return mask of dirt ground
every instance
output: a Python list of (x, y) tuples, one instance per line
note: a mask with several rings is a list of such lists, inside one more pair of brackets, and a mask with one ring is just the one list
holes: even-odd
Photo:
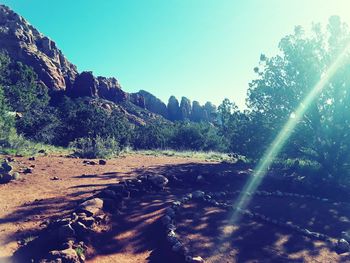
[[(39, 228), (41, 223), (53, 217), (57, 217), (69, 212), (79, 201), (90, 196), (96, 191), (108, 185), (123, 179), (130, 178), (137, 175), (139, 169), (145, 170), (155, 168), (161, 166), (185, 164), (193, 162), (198, 162), (198, 160), (185, 159), (176, 157), (157, 157), (138, 155), (110, 160), (107, 161), (107, 165), (84, 165), (82, 159), (78, 159), (53, 156), (37, 157), (35, 161), (29, 161), (28, 158), (15, 158), (15, 168), (19, 170), (23, 167), (35, 166), (32, 174), (21, 174), (22, 179), (18, 181), (14, 181), (8, 184), (0, 185), (0, 262), (10, 262), (10, 257), (18, 247), (18, 241), (30, 236)], [(137, 256), (127, 260), (124, 262), (143, 262), (149, 253), (145, 252)], [(121, 257), (129, 258), (128, 252), (125, 252)], [(60, 180), (51, 180), (56, 176)], [(97, 262), (103, 262), (103, 258)]]
[[(110, 229), (93, 237), (92, 248), (88, 253), (88, 263), (126, 263), (141, 262), (162, 263), (166, 262), (173, 263), (182, 262), (168, 247), (158, 219), (169, 204), (184, 194), (197, 189), (216, 191), (224, 189), (239, 190), (248, 178), (247, 173), (242, 173), (230, 165), (177, 157), (159, 157), (135, 155), (107, 161), (107, 165), (85, 165), (81, 159), (77, 159), (54, 156), (39, 157), (34, 161), (30, 161), (26, 158), (15, 158), (16, 169), (35, 165), (32, 174), (22, 175), (23, 179), (0, 186), (0, 262), (12, 263), (11, 256), (19, 247), (18, 241), (35, 235), (42, 222), (69, 212), (83, 199), (104, 187), (124, 179), (147, 173), (155, 173), (187, 179), (187, 184), (178, 184), (171, 182), (166, 191), (152, 193), (127, 200), (123, 209), (112, 217)], [(309, 239), (283, 228), (245, 218), (237, 225), (231, 223), (229, 212), (193, 201), (182, 210), (177, 219), (178, 232), (181, 240), (197, 254), (209, 262), (349, 262), (349, 254), (339, 255), (327, 247), (325, 243)], [(320, 232), (338, 239), (341, 232), (350, 228), (350, 207), (334, 205), (330, 203), (321, 203), (316, 200), (306, 200), (295, 198), (255, 197), (248, 208), (276, 219), (291, 221), (311, 230)], [(267, 177), (260, 188), (269, 191), (277, 190), (304, 193), (309, 190), (297, 185)], [(347, 193), (331, 189), (315, 189), (315, 194), (337, 200), (350, 199)], [(199, 184), (194, 180), (198, 175), (203, 175), (208, 181), (204, 184)], [(51, 180), (56, 176), (60, 180)]]

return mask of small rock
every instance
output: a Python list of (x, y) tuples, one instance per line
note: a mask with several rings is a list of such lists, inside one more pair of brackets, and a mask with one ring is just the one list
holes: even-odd
[(3, 184), (10, 182), (13, 178), (10, 174), (6, 173), (4, 174), (0, 174), (0, 183)]
[(42, 154), (47, 152), (43, 149), (42, 149), (38, 151), (38, 153), (42, 153)]
[(182, 242), (179, 242), (175, 243), (172, 247), (172, 251), (177, 252), (181, 250), (183, 246), (181, 243)]
[(162, 217), (161, 222), (162, 220), (163, 225), (167, 225), (171, 223), (172, 220), (171, 217), (167, 216), (169, 215), (164, 215), (166, 216)]
[(88, 227), (92, 227), (94, 225), (95, 221), (96, 220), (92, 217), (83, 217), (85, 218), (80, 218), (79, 221)]
[(340, 239), (339, 241), (338, 239), (337, 248), (338, 252), (341, 253), (345, 253), (350, 251), (350, 247), (349, 242), (344, 239)]
[(109, 198), (121, 201), (122, 199), (121, 195), (116, 193), (117, 192), (115, 192), (111, 190), (108, 189), (101, 191), (100, 196), (103, 198)]
[(171, 218), (173, 218), (175, 216), (175, 212), (174, 209), (170, 208), (166, 208), (165, 213), (165, 214)]
[(204, 263), (204, 259), (203, 258), (199, 256), (195, 256), (194, 258), (193, 256), (190, 262), (193, 263)]
[(50, 179), (52, 180), (59, 180), (59, 177), (55, 176)]
[(12, 175), (12, 179), (15, 180), (19, 180), (20, 178), (20, 174), (18, 172), (14, 172)]
[(1, 168), (2, 168), (1, 170), (8, 173), (9, 171), (10, 173), (13, 169), (13, 168), (9, 163), (5, 162), (3, 164), (2, 162)]
[(107, 164), (106, 160), (101, 160), (103, 159), (99, 160), (99, 165), (106, 165)]
[(95, 198), (88, 200), (79, 205), (77, 212), (83, 212), (87, 214), (89, 216), (93, 216), (99, 213), (103, 208), (103, 200), (99, 198)]
[(168, 181), (168, 180), (165, 176), (157, 174), (152, 174), (148, 176), (148, 181), (152, 183), (152, 184), (158, 188), (162, 189), (167, 185)]
[(347, 231), (342, 231), (341, 234), (342, 239), (344, 239), (348, 242), (350, 242), (350, 231), (349, 230)]
[(124, 191), (125, 187), (123, 184), (116, 184), (118, 185), (113, 185), (108, 187), (108, 189), (113, 191), (117, 193), (120, 193)]
[(34, 172), (33, 171), (33, 169), (28, 167), (24, 169), (23, 172), (24, 173), (26, 174)]
[(54, 258), (61, 258), (63, 262), (76, 263), (80, 263), (79, 257), (78, 256), (75, 250), (71, 248), (69, 248), (64, 250), (58, 251), (53, 251), (49, 252), (49, 255)]
[(75, 236), (75, 230), (72, 228), (71, 224), (66, 224), (68, 225), (62, 225), (58, 230), (58, 236), (60, 240), (66, 240)]
[(28, 160), (33, 161), (35, 161), (36, 160), (34, 156), (29, 158), (28, 159)]
[(206, 195), (205, 194), (203, 191), (196, 190), (198, 191), (193, 192), (192, 194), (193, 198), (197, 199), (202, 198)]
[(89, 231), (89, 230), (83, 223), (79, 222), (76, 222), (72, 224), (72, 228), (73, 228), (78, 237), (84, 237)]

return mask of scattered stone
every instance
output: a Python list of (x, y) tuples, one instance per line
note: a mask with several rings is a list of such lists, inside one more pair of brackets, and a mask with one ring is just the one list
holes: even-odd
[(78, 237), (84, 237), (89, 231), (89, 230), (83, 223), (79, 222), (76, 222), (72, 224), (72, 228), (73, 228)]
[(53, 251), (49, 252), (49, 255), (53, 258), (61, 258), (63, 262), (72, 263), (80, 263), (80, 261), (76, 251), (74, 249), (70, 248), (67, 249), (59, 251)]
[(42, 149), (37, 152), (43, 154), (47, 152), (43, 149)]
[(116, 184), (118, 185), (109, 186), (108, 189), (117, 193), (122, 193), (124, 191), (125, 187), (123, 184)]
[(346, 231), (343, 231), (341, 234), (342, 239), (344, 239), (348, 242), (350, 242), (350, 230)]
[(10, 157), (8, 157), (6, 158), (7, 162), (13, 162), (14, 160), (14, 158)]
[(88, 200), (79, 205), (77, 212), (83, 212), (87, 214), (89, 216), (93, 216), (99, 213), (103, 208), (103, 200), (99, 198), (95, 198)]
[(165, 210), (165, 214), (171, 218), (173, 218), (175, 216), (175, 212), (174, 209), (170, 208), (166, 208)]
[(105, 160), (101, 160), (103, 159), (99, 160), (99, 165), (106, 165), (107, 163), (107, 161)]
[(113, 199), (119, 201), (123, 200), (122, 199), (122, 196), (111, 190), (105, 189), (107, 190), (103, 190), (99, 195), (103, 198), (108, 198)]
[(168, 181), (168, 180), (165, 176), (157, 174), (152, 174), (148, 176), (148, 181), (152, 183), (152, 184), (158, 188), (162, 189), (167, 185)]
[(84, 225), (88, 227), (92, 227), (94, 225), (95, 221), (96, 220), (92, 217), (82, 217), (84, 218), (80, 218), (79, 221), (84, 224)]
[(196, 257), (192, 257), (190, 262), (193, 263), (204, 263), (205, 262), (203, 258), (199, 256), (194, 256)]
[(4, 162), (3, 162), (1, 166), (1, 170), (6, 173), (11, 172), (13, 169), (12, 165), (11, 165), (6, 161)]
[(171, 217), (167, 216), (169, 215), (164, 215), (166, 216), (162, 217), (161, 222), (162, 220), (163, 225), (167, 225), (171, 223), (172, 220)]
[(24, 173), (26, 174), (34, 172), (33, 171), (33, 169), (28, 167), (24, 169), (23, 172)]
[(193, 198), (197, 199), (202, 198), (206, 195), (205, 194), (203, 191), (198, 190), (192, 193)]
[(178, 252), (182, 249), (183, 245), (182, 246), (181, 242), (179, 242), (175, 243), (172, 247), (172, 251), (177, 252)]
[(28, 160), (33, 161), (37, 160), (36, 159), (34, 156), (33, 157), (29, 157)]
[(71, 224), (66, 224), (68, 225), (62, 225), (58, 230), (58, 236), (60, 240), (66, 240), (70, 238), (73, 238), (75, 235), (76, 234), (74, 229), (72, 228)]
[(59, 177), (55, 176), (50, 179), (52, 180), (60, 180)]
[(0, 183), (3, 184), (8, 183), (13, 179), (11, 175), (7, 173), (3, 173), (5, 174), (0, 174)]
[(18, 172), (14, 172), (12, 175), (12, 179), (15, 180), (19, 180), (20, 178), (20, 174)]

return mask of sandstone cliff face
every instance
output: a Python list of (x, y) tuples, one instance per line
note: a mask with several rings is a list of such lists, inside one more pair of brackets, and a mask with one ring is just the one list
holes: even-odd
[(191, 103), (189, 99), (185, 97), (182, 97), (180, 105), (181, 119), (182, 120), (190, 120), (191, 116)]
[[(99, 99), (107, 100), (116, 104), (115, 106), (133, 122), (143, 124), (142, 120), (149, 120), (160, 118), (160, 115), (172, 121), (182, 120), (203, 121), (212, 121), (215, 117), (216, 107), (209, 102), (202, 106), (195, 100), (192, 105), (189, 99), (182, 97), (181, 103), (173, 96), (170, 97), (167, 105), (149, 92), (142, 90), (136, 93), (128, 93), (123, 91), (116, 78), (98, 77), (94, 76), (92, 72), (88, 71), (78, 73), (76, 66), (69, 62), (57, 47), (54, 41), (43, 35), (23, 18), (4, 5), (0, 5), (0, 51), (6, 51), (13, 60), (21, 62), (33, 68), (37, 74), (40, 82), (45, 84), (51, 92), (51, 96), (55, 96), (55, 91), (59, 91), (64, 94), (74, 98), (81, 97), (91, 97), (95, 103)], [(100, 106), (110, 108), (112, 104), (106, 101)]]
[(44, 36), (23, 18), (4, 5), (0, 5), (0, 49), (6, 50), (11, 57), (15, 60), (20, 61), (25, 64), (31, 66), (38, 75), (39, 79), (50, 89), (56, 91), (61, 91), (66, 89), (66, 87), (72, 87), (77, 71), (76, 67), (67, 60), (62, 53), (56, 46), (55, 42)]
[(168, 114), (167, 107), (164, 102), (163, 102), (155, 96), (152, 94), (144, 90), (140, 90), (140, 91), (136, 93), (144, 98), (145, 108), (150, 111), (163, 116), (163, 117), (168, 118)]
[(180, 110), (179, 103), (175, 96), (171, 96), (168, 101), (167, 108), (168, 112), (168, 116), (169, 120), (174, 121), (179, 120), (181, 119), (181, 115)]

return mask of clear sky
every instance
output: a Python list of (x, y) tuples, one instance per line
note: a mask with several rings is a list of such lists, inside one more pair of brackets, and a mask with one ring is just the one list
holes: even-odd
[(226, 97), (236, 102), (240, 107), (244, 106), (248, 84), (254, 77), (253, 68), (257, 65), (260, 54), (275, 55), (278, 43), (283, 36), (292, 32), (295, 25), (310, 26), (313, 21), (325, 23), (330, 15), (339, 15), (350, 24), (350, 0), (344, 0), (180, 0), (0, 0), (24, 17), (40, 31), (55, 41), (59, 47), (70, 61), (77, 66), (79, 71), (90, 70), (96, 75), (115, 76), (126, 91), (133, 92), (143, 89), (152, 93), (166, 102), (170, 95), (181, 96), (204, 103), (209, 100), (218, 105)]

